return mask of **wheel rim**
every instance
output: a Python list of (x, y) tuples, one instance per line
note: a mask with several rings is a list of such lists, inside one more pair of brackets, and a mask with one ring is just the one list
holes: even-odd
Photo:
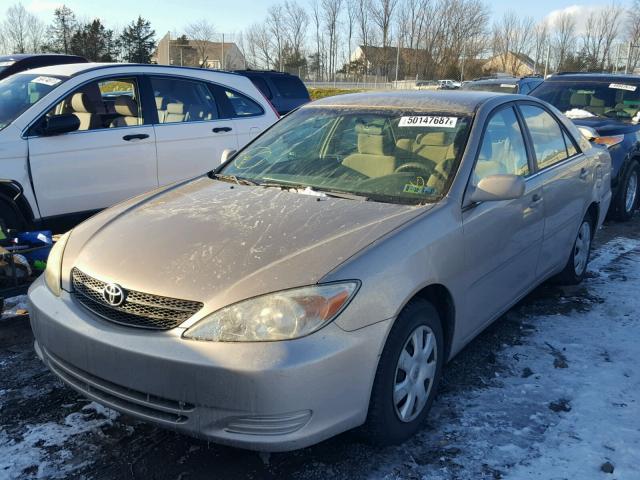
[(586, 268), (591, 242), (591, 227), (588, 221), (584, 221), (581, 226), (574, 247), (574, 270), (576, 275), (579, 276), (583, 274)]
[(396, 367), (393, 394), (393, 401), (396, 414), (402, 422), (410, 422), (417, 418), (424, 409), (431, 391), (436, 371), (438, 350), (435, 335), (429, 327), (423, 325), (416, 328), (407, 339), (400, 354)]
[(635, 170), (630, 173), (627, 185), (625, 201), (625, 208), (626, 212), (631, 212), (635, 205), (638, 187), (638, 176)]

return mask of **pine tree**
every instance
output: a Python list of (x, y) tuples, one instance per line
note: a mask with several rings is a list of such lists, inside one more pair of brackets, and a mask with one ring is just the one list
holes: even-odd
[(81, 26), (73, 36), (71, 40), (71, 53), (82, 56), (91, 61), (98, 62), (113, 62), (116, 58), (116, 43), (113, 31), (106, 28), (98, 18), (89, 23)]
[(54, 20), (48, 31), (51, 39), (46, 49), (52, 52), (68, 54), (71, 52), (71, 41), (78, 28), (77, 20), (73, 11), (64, 5), (54, 11)]
[(124, 29), (119, 39), (119, 43), (122, 50), (123, 61), (133, 63), (150, 63), (152, 55), (156, 47), (155, 32), (151, 27), (150, 22), (139, 16), (137, 20), (133, 22)]

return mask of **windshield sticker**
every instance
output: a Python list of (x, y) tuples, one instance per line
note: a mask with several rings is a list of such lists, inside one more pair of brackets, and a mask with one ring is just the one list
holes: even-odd
[(503, 88), (516, 88), (516, 84), (500, 84), (500, 87)]
[(419, 176), (413, 181), (408, 183), (404, 185), (403, 192), (406, 193), (428, 195), (434, 195), (438, 192), (432, 187), (426, 186), (424, 178)]
[(0, 67), (7, 67), (12, 65), (16, 62), (14, 61), (3, 61), (1, 62), (0, 63)]
[(457, 123), (458, 117), (426, 116), (404, 116), (400, 118), (398, 126), (401, 127), (434, 127), (455, 128)]
[(43, 76), (39, 76), (32, 80), (31, 79), (31, 83), (35, 83), (42, 84), (50, 86), (52, 86), (56, 85), (61, 82), (61, 80), (57, 78), (53, 77)]
[(635, 92), (637, 88), (637, 86), (631, 85), (621, 84), (615, 83), (611, 83), (608, 88), (623, 90)]

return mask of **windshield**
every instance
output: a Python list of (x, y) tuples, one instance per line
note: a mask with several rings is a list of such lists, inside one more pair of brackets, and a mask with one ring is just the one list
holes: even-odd
[(32, 74), (17, 74), (0, 81), (0, 131), (7, 126), (28, 109), (60, 84), (63, 80), (57, 77)]
[(436, 201), (446, 193), (464, 148), (471, 120), (469, 116), (439, 112), (337, 107), (308, 107), (297, 111), (283, 119), (237, 155), (220, 173), (236, 179), (290, 188), (315, 190), (332, 194), (347, 193), (366, 200), (408, 204), (417, 204)]
[(502, 83), (489, 82), (485, 83), (471, 83), (463, 85), (462, 89), (466, 90), (481, 91), (493, 92), (510, 93), (517, 93), (517, 84), (513, 83)]
[(640, 109), (640, 83), (633, 83), (622, 79), (618, 82), (600, 80), (596, 81), (545, 81), (534, 90), (531, 95), (546, 101), (550, 103), (567, 115), (572, 118), (595, 116), (614, 118), (624, 121), (638, 120), (638, 113)]

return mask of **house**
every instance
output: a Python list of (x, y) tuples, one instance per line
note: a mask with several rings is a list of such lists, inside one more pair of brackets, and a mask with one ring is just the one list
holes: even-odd
[(238, 46), (233, 42), (217, 42), (193, 40), (183, 36), (173, 39), (168, 32), (158, 43), (153, 59), (157, 64), (164, 65), (199, 67), (229, 70), (246, 68), (245, 58)]
[(536, 66), (534, 60), (529, 57), (528, 55), (520, 53), (516, 53), (509, 51), (509, 52), (493, 56), (483, 64), (482, 69), (485, 73), (497, 73), (495, 72), (506, 73), (518, 77), (531, 75), (536, 73)]

